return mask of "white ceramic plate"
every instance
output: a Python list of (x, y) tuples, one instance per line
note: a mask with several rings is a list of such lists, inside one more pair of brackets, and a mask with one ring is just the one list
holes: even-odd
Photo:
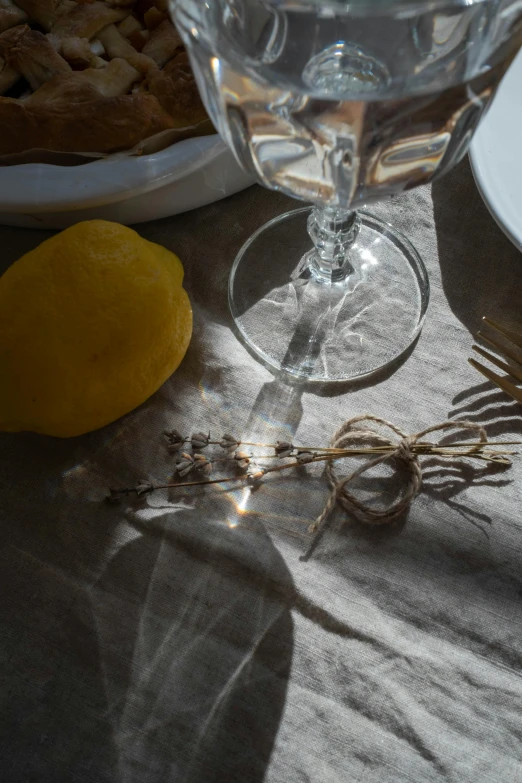
[(473, 139), (470, 151), (470, 156), (476, 183), (485, 202), (496, 221), (515, 245), (522, 250), (522, 49), (515, 59), (501, 84), (490, 108)]
[(219, 200), (252, 184), (252, 179), (241, 170), (226, 145), (216, 135), (184, 140), (158, 153), (141, 157), (115, 157), (78, 166), (70, 167), (42, 164), (27, 164), (0, 168), (0, 223), (39, 228), (62, 228), (84, 219), (103, 218), (130, 224), (173, 215)]

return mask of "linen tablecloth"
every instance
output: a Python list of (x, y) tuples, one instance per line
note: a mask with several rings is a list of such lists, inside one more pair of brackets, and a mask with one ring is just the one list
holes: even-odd
[[(324, 446), (341, 421), (367, 411), (383, 416), (410, 433), (450, 417), (484, 423), (491, 438), (522, 437), (522, 408), (476, 374), (466, 361), (482, 315), (521, 323), (522, 257), (493, 222), (475, 187), (467, 161), (445, 178), (373, 209), (410, 236), (428, 266), (432, 289), (430, 309), (420, 339), (404, 363), (378, 380), (328, 390), (286, 385), (257, 363), (233, 334), (225, 293), (233, 256), (255, 228), (293, 205), (289, 199), (256, 187), (197, 211), (137, 227), (142, 235), (175, 251), (182, 258), (195, 315), (194, 337), (183, 365), (155, 396), (133, 413), (101, 431), (67, 441), (20, 433), (0, 435), (0, 653), (1, 657), (0, 780), (4, 783), (235, 783), (403, 783), (502, 783), (522, 781), (522, 582), (521, 457), (506, 471), (462, 463), (425, 463), (423, 488), (402, 525), (371, 531), (336, 512), (312, 559), (298, 560), (309, 542), (308, 525), (322, 509), (328, 495), (328, 483), (318, 470), (268, 478), (259, 489), (222, 489), (153, 495), (115, 507), (102, 503), (108, 488), (171, 475), (174, 458), (165, 452), (161, 432), (174, 427), (188, 434), (195, 429)], [(47, 237), (46, 233), (0, 227), (1, 270)], [(390, 473), (359, 484), (364, 497), (377, 487), (398, 487)]]

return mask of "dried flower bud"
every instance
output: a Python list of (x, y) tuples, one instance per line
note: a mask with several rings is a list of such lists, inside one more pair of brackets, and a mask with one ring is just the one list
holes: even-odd
[(278, 457), (282, 458), (290, 456), (294, 448), (293, 443), (277, 441), (275, 448), (275, 453)]
[(242, 469), (247, 468), (250, 463), (250, 455), (245, 452), (240, 450), (236, 450), (234, 456), (237, 465)]
[(309, 451), (303, 450), (298, 450), (297, 455), (296, 453), (296, 458), (299, 462), (304, 464), (313, 461), (314, 457), (314, 453)]
[(191, 443), (192, 449), (197, 450), (202, 449), (208, 446), (210, 438), (210, 433), (206, 434), (202, 432), (197, 432), (191, 435)]
[(170, 453), (178, 451), (180, 447), (184, 444), (185, 438), (176, 430), (172, 430), (164, 433), (167, 439), (167, 448)]
[(240, 445), (240, 441), (232, 435), (225, 433), (222, 438), (219, 444), (221, 447), (227, 451), (231, 451), (235, 449)]
[(144, 480), (144, 481), (139, 482), (134, 488), (135, 493), (139, 497), (143, 495), (153, 491), (154, 488), (152, 482)]
[(115, 505), (120, 503), (121, 500), (129, 494), (129, 490), (125, 489), (119, 490), (110, 489), (109, 494), (105, 499), (107, 503)]
[(197, 453), (193, 454), (194, 462), (195, 467), (206, 475), (210, 474), (212, 470), (212, 464), (205, 455)]
[(185, 477), (193, 468), (195, 463), (193, 456), (185, 452), (182, 452), (176, 461), (176, 471), (180, 477)]
[(250, 466), (247, 478), (249, 483), (255, 483), (263, 478), (265, 474), (265, 470), (256, 466)]

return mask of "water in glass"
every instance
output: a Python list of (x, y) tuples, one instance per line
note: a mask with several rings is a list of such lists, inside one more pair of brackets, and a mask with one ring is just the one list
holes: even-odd
[(521, 4), (491, 0), (455, 3), (403, 2), (391, 18), (385, 2), (321, 3), (312, 0), (262, 3), (257, 0), (178, 0), (176, 17), (189, 41), (190, 51), (197, 62), (200, 84), (215, 123), (244, 166), (264, 185), (304, 200), (343, 208), (360, 205), (424, 183), (450, 169), (462, 157), (495, 88), (521, 45)]

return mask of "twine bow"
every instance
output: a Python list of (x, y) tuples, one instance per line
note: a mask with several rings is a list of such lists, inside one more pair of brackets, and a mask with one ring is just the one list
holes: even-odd
[[(464, 421), (448, 421), (432, 426), (412, 435), (407, 435), (389, 421), (370, 414), (364, 414), (348, 420), (335, 432), (330, 443), (331, 449), (347, 449), (357, 443), (371, 443), (386, 447), (382, 453), (357, 468), (347, 476), (340, 479), (334, 468), (335, 460), (329, 460), (326, 464), (325, 472), (331, 488), (330, 494), (323, 510), (308, 530), (314, 534), (306, 553), (299, 559), (308, 560), (322, 535), (329, 517), (336, 504), (340, 505), (347, 514), (357, 519), (364, 524), (375, 526), (389, 524), (395, 520), (407, 510), (420, 490), (422, 481), (422, 471), (419, 458), (422, 454), (433, 456), (437, 454), (438, 445), (421, 440), (431, 433), (452, 430), (463, 430), (472, 431), (477, 434), (479, 443), (459, 449), (458, 456), (469, 456), (478, 452), (487, 441), (486, 429), (476, 423)], [(399, 459), (407, 469), (407, 480), (399, 499), (384, 508), (377, 509), (361, 501), (347, 487), (353, 480), (389, 459)], [(395, 434), (400, 440), (395, 440), (388, 435), (369, 428), (353, 428), (362, 422), (373, 422)]]

